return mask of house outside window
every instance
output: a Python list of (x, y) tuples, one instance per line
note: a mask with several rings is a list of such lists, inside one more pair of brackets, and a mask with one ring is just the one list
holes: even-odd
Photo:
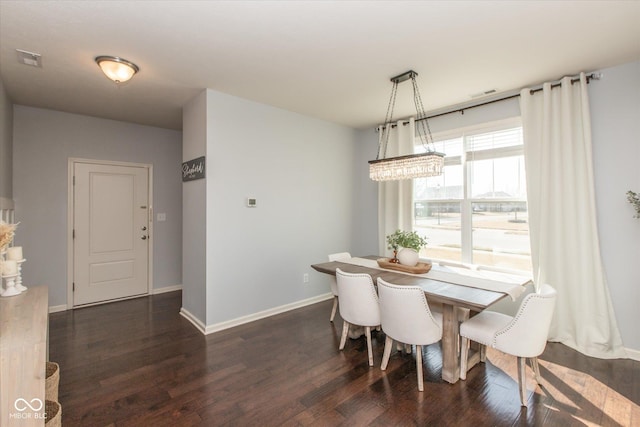
[[(421, 257), (441, 261), (469, 264), (495, 269), (531, 271), (531, 264), (522, 131), (520, 118), (500, 121), (434, 135), (436, 150), (446, 154), (443, 176), (415, 179), (413, 199), (414, 218), (413, 229), (428, 239), (429, 245), (420, 252)], [(416, 145), (415, 152), (424, 152), (423, 145)]]

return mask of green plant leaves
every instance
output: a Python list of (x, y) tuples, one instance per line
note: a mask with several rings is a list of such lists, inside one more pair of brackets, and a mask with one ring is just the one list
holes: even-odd
[(386, 236), (387, 243), (388, 245), (388, 249), (392, 250), (397, 251), (399, 247), (408, 248), (413, 249), (419, 252), (421, 248), (427, 245), (427, 239), (421, 236), (415, 231), (407, 231), (397, 230), (392, 234)]

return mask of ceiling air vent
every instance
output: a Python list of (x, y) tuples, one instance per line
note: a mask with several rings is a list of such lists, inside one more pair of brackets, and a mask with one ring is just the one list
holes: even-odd
[(471, 98), (476, 98), (493, 94), (497, 93), (497, 91), (496, 89), (493, 89), (470, 95)]
[(17, 54), (18, 58), (18, 62), (25, 65), (42, 68), (42, 58), (41, 54), (36, 53), (23, 50), (19, 49), (16, 49)]

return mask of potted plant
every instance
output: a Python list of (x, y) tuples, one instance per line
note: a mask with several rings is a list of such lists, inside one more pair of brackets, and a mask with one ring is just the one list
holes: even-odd
[[(390, 262), (413, 266), (417, 265), (419, 258), (419, 251), (427, 245), (427, 239), (421, 236), (416, 231), (407, 231), (397, 230), (392, 234), (387, 236), (388, 249), (394, 250), (394, 258), (390, 260)], [(402, 250), (398, 251), (400, 247)]]

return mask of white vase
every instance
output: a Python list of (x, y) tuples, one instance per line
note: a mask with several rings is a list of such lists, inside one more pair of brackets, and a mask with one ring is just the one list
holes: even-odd
[(399, 260), (400, 264), (408, 266), (415, 266), (418, 264), (419, 258), (418, 252), (412, 249), (408, 248), (404, 248), (399, 251), (397, 257)]

